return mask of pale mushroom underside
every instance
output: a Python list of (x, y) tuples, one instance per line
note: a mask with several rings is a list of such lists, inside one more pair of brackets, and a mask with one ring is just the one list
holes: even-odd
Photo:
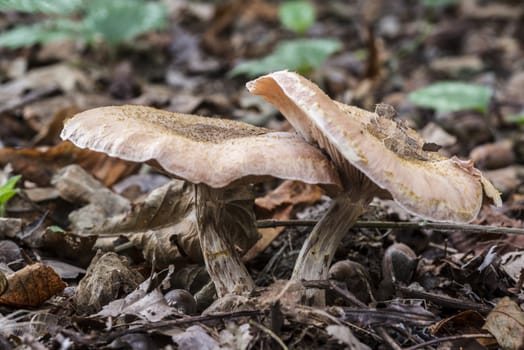
[(335, 188), (340, 187), (338, 174), (331, 162), (316, 148), (292, 133), (274, 132), (270, 130), (231, 120), (174, 113), (143, 106), (135, 106), (127, 105), (95, 108), (78, 114), (66, 122), (61, 137), (82, 148), (87, 148), (126, 160), (138, 162), (154, 161), (166, 171), (177, 177), (196, 184), (203, 183), (215, 188), (224, 187), (235, 181), (256, 181), (269, 177), (298, 180), (308, 183), (320, 184)]
[(435, 152), (429, 152), (422, 149), (424, 141), (415, 131), (400, 123), (381, 117), (374, 113), (333, 101), (313, 83), (297, 74), (284, 71), (280, 71), (261, 77), (249, 83), (248, 88), (252, 93), (260, 95), (277, 107), (304, 138), (318, 143), (321, 148), (325, 150), (345, 174), (355, 173), (353, 167), (363, 173), (381, 188), (387, 190), (396, 202), (410, 212), (429, 220), (456, 222), (469, 222), (476, 217), (480, 209), (484, 194), (492, 198), (496, 205), (500, 203), (499, 194), (473, 165), (472, 161), (462, 161), (455, 157), (447, 158)]

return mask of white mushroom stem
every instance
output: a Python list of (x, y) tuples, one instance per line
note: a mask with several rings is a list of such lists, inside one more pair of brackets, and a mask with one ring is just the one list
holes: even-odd
[(195, 185), (196, 201), (196, 211), (200, 243), (207, 270), (215, 286), (218, 296), (221, 297), (229, 293), (240, 293), (249, 292), (253, 289), (255, 285), (245, 266), (242, 263), (229, 237), (230, 232), (227, 217), (227, 205), (229, 201), (227, 197), (227, 192), (223, 189), (215, 189), (203, 184)]
[[(317, 223), (304, 243), (297, 259), (291, 280), (319, 280), (328, 278), (328, 271), (338, 246), (345, 235), (366, 209), (369, 203), (367, 199), (352, 200), (351, 197), (344, 193), (333, 200), (331, 206), (321, 220)], [(309, 290), (306, 294), (306, 300), (314, 305), (325, 305), (324, 295), (323, 291), (317, 290)]]

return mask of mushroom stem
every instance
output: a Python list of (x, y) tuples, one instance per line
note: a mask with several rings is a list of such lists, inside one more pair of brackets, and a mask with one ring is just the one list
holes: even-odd
[[(358, 219), (365, 210), (369, 203), (369, 200), (361, 199), (354, 201), (347, 193), (343, 193), (334, 199), (330, 207), (321, 220), (317, 223), (304, 243), (297, 259), (291, 279), (294, 280), (319, 280), (328, 278), (328, 271), (337, 248), (349, 229)], [(315, 305), (321, 306), (325, 304), (324, 295), (324, 291), (318, 290), (307, 290), (305, 299)]]
[[(253, 289), (255, 285), (245, 266), (241, 262), (234, 245), (228, 238), (230, 232), (231, 224), (227, 214), (230, 198), (228, 198), (229, 191), (222, 189), (215, 189), (203, 184), (199, 184), (195, 186), (196, 201), (195, 202), (199, 237), (202, 251), (207, 269), (216, 289), (218, 297), (221, 297), (229, 293), (238, 293), (249, 292)], [(253, 217), (253, 227), (254, 225), (254, 215)]]

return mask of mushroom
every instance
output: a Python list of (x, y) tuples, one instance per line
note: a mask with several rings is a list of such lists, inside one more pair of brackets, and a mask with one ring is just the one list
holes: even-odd
[(176, 177), (194, 184), (197, 222), (200, 242), (206, 266), (219, 297), (231, 292), (249, 292), (254, 287), (254, 283), (238, 256), (228, 237), (228, 226), (235, 225), (226, 219), (231, 217), (228, 207), (235, 198), (243, 195), (248, 184), (274, 177), (324, 185), (328, 191), (341, 187), (336, 169), (320, 150), (291, 133), (276, 132), (236, 121), (174, 113), (143, 106), (126, 105), (96, 108), (78, 114), (66, 122), (61, 134), (61, 138), (72, 141), (78, 147), (87, 148), (129, 161), (142, 162), (147, 161)]
[[(391, 198), (408, 211), (428, 220), (467, 223), (477, 216), (484, 198), (488, 197), (497, 205), (501, 205), (501, 200), (498, 192), (473, 165), (473, 161), (464, 161), (455, 157), (447, 158), (437, 153), (423, 149), (425, 142), (416, 132), (402, 123), (356, 107), (346, 105), (332, 100), (316, 85), (298, 74), (286, 71), (279, 71), (258, 78), (246, 84), (252, 94), (260, 95), (277, 107), (304, 139), (317, 145), (328, 155), (338, 168), (345, 191), (336, 197), (325, 215), (314, 228), (301, 249), (291, 279), (324, 279), (328, 277), (328, 268), (338, 245), (348, 230), (365, 210), (373, 197)], [(308, 297), (315, 297), (314, 302), (322, 303), (321, 293), (313, 292)]]

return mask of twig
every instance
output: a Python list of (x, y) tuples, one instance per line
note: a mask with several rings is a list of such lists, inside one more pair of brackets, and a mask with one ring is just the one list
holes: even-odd
[(239, 311), (224, 313), (220, 313), (208, 315), (191, 316), (182, 318), (180, 319), (155, 322), (145, 324), (137, 327), (114, 332), (108, 335), (107, 339), (111, 341), (125, 334), (132, 332), (144, 332), (169, 327), (178, 326), (195, 323), (201, 323), (218, 320), (227, 319), (233, 319), (243, 317), (249, 317), (260, 316), (266, 313), (266, 310), (242, 310), (244, 311)]
[(288, 348), (285, 344), (280, 337), (279, 337), (270, 329), (252, 320), (249, 320), (249, 324), (254, 326), (258, 328), (267, 334), (277, 342), (283, 350), (288, 350)]
[(462, 310), (467, 309), (473, 309), (481, 313), (486, 313), (492, 310), (491, 308), (481, 304), (465, 300), (458, 299), (443, 295), (434, 294), (429, 292), (415, 290), (399, 285), (395, 285), (395, 288), (405, 297), (422, 299), (431, 301), (435, 304), (450, 308)]
[(403, 349), (405, 350), (414, 350), (426, 347), (427, 346), (447, 341), (458, 340), (466, 339), (487, 338), (492, 338), (494, 337), (490, 334), (481, 333), (477, 334), (467, 334), (452, 336), (444, 337), (432, 340), (415, 345), (408, 348)]
[(382, 339), (391, 349), (396, 350), (402, 350), (401, 346), (397, 344), (397, 343), (387, 332), (384, 327), (380, 326), (381, 327), (377, 327), (377, 332)]
[[(511, 234), (524, 235), (524, 228), (515, 228), (491, 226), (483, 225), (461, 224), (430, 222), (403, 222), (381, 221), (357, 221), (354, 226), (360, 228), (367, 228), (390, 229), (394, 228), (405, 229), (409, 228), (432, 229), (446, 231), (466, 231), (484, 234)], [(268, 220), (257, 220), (257, 228), (277, 227), (281, 226), (285, 227), (296, 226), (313, 226), (318, 222), (315, 220)]]
[(303, 286), (306, 288), (315, 288), (331, 290), (339, 295), (354, 305), (361, 308), (366, 309), (367, 305), (354, 296), (351, 292), (340, 287), (337, 284), (330, 280), (310, 280), (306, 281), (302, 281)]

